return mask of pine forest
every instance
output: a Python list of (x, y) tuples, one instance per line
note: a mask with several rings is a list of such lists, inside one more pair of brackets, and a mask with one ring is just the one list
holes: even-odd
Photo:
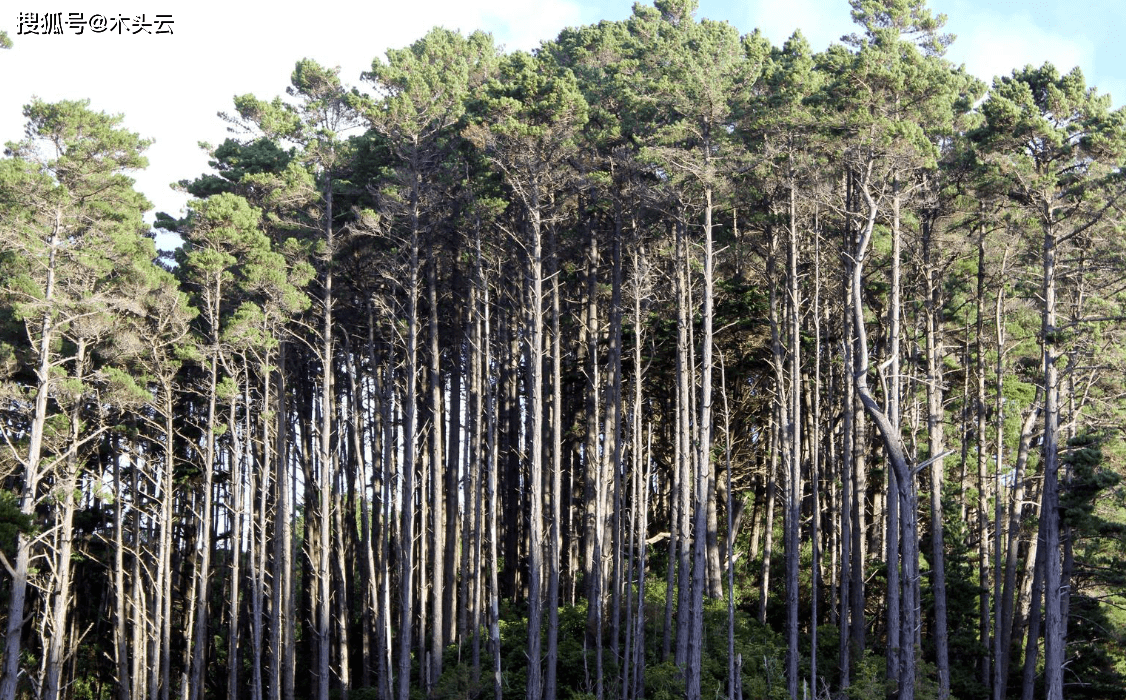
[(953, 38), (922, 0), (850, 0), (854, 32), (817, 54), (798, 31), (782, 45), (697, 16), (695, 0), (636, 4), (629, 18), (567, 29), (532, 52), (502, 51), (489, 34), (436, 29), (351, 77), (308, 58), (297, 61), (283, 95), (242, 95), (218, 109), (232, 136), (208, 148), (210, 170), (175, 185), (192, 196), (186, 211), (156, 217), (183, 245), (161, 255), (133, 179), (151, 142), (82, 99), (24, 105), (25, 131), (0, 157), (0, 700), (420, 700), (925, 699), (1126, 700), (1126, 120), (1079, 72), (1029, 64), (986, 84), (943, 57)]

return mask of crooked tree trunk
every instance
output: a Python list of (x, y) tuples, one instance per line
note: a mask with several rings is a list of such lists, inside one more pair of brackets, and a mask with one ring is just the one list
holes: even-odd
[[(861, 228), (852, 259), (849, 302), (852, 313), (853, 330), (856, 335), (853, 380), (858, 397), (880, 434), (888, 461), (895, 473), (901, 501), (902, 526), (903, 586), (902, 596), (904, 630), (914, 630), (919, 624), (919, 609), (914, 584), (919, 575), (917, 525), (917, 497), (914, 479), (914, 471), (908, 464), (901, 436), (884, 411), (875, 400), (868, 386), (869, 359), (867, 335), (864, 323), (862, 284), (865, 257), (875, 223), (877, 206), (864, 180), (857, 187), (867, 206), (867, 217)], [(901, 639), (901, 651), (899, 665), (899, 697), (914, 698), (916, 675), (916, 652), (913, 639)]]
[[(903, 641), (901, 609), (901, 585), (899, 559), (900, 525), (899, 512), (900, 498), (895, 470), (886, 470), (887, 487), (885, 491), (886, 509), (886, 531), (885, 552), (887, 572), (886, 605), (887, 609), (885, 666), (887, 679), (899, 679), (899, 657)], [(892, 226), (891, 299), (889, 305), (888, 342), (891, 380), (889, 384), (888, 409), (889, 421), (895, 431), (900, 434), (900, 359), (899, 355), (901, 307), (900, 303), (901, 239), (900, 198), (896, 179), (892, 208)]]

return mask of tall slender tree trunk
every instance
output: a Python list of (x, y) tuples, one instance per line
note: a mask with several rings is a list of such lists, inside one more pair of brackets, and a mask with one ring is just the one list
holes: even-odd
[[(72, 557), (74, 534), (75, 499), (79, 476), (78, 451), (80, 446), (82, 425), (80, 414), (82, 397), (75, 397), (76, 405), (71, 409), (69, 419), (69, 445), (65, 455), (56, 467), (62, 471), (57, 480), (61, 485), (62, 513), (57, 515), (55, 556), (50, 597), (49, 624), (51, 632), (48, 638), (44, 662), (44, 677), (42, 681), (42, 697), (46, 700), (57, 700), (62, 689), (62, 675), (68, 637), (72, 632), (69, 628), (68, 620), (72, 596)], [(74, 362), (74, 379), (80, 383), (85, 380), (86, 366), (86, 341), (79, 340)]]
[[(269, 439), (269, 424), (265, 417), (271, 404), (270, 386), (272, 379), (267, 372), (273, 358), (268, 355), (264, 364), (259, 368), (265, 371), (261, 377), (261, 411), (258, 425), (260, 432), (261, 475), (251, 475), (252, 488), (257, 488), (258, 504), (255, 520), (255, 531), (250, 539), (254, 543), (252, 559), (251, 624), (252, 643), (251, 658), (252, 672), (251, 700), (265, 700), (263, 670), (266, 662), (264, 655), (265, 629), (265, 606), (271, 591), (267, 589), (266, 577), (267, 563), (268, 510), (271, 477), (274, 467)], [(276, 684), (279, 679), (275, 676), (269, 679), (270, 684)], [(281, 597), (275, 583), (274, 598)]]
[(209, 311), (211, 327), (211, 342), (207, 393), (208, 403), (204, 441), (201, 518), (197, 539), (198, 554), (194, 600), (193, 641), (191, 647), (191, 668), (188, 692), (189, 700), (200, 700), (203, 696), (203, 686), (208, 647), (208, 608), (213, 521), (213, 482), (216, 453), (216, 438), (215, 431), (219, 352), (219, 329), (218, 325), (220, 289), (218, 283), (214, 290), (214, 298)]
[[(939, 456), (944, 452), (943, 417), (943, 380), (941, 368), (940, 330), (941, 286), (936, 277), (937, 272), (934, 260), (934, 221), (928, 217), (923, 226), (923, 247), (926, 296), (924, 300), (927, 374), (926, 389), (928, 438), (928, 458), (932, 459), (930, 504), (931, 518), (932, 580), (935, 602), (935, 628), (934, 633), (940, 696), (941, 700), (949, 696), (950, 676), (948, 653), (947, 607), (945, 576), (945, 555), (942, 501), (942, 493), (945, 473), (943, 459)], [(903, 639), (902, 644), (912, 643), (910, 639)]]
[(289, 448), (286, 375), (288, 354), (287, 345), (283, 343), (279, 349), (278, 368), (274, 374), (276, 385), (275, 432), (277, 468), (276, 493), (275, 538), (273, 543), (275, 594), (271, 612), (271, 632), (270, 676), (271, 700), (293, 700), (296, 652), (294, 628), (293, 569), (292, 491), (295, 475), (291, 473)]
[(812, 507), (811, 531), (810, 660), (810, 689), (816, 697), (820, 685), (819, 670), (819, 637), (821, 590), (823, 576), (822, 567), (823, 548), (822, 543), (822, 522), (823, 518), (821, 492), (822, 467), (821, 462), (822, 417), (821, 410), (821, 375), (822, 349), (820, 277), (821, 254), (820, 249), (820, 229), (815, 212), (814, 231), (814, 285), (812, 311), (814, 342), (814, 369), (813, 386), (807, 389), (811, 414), (809, 419), (810, 475)]
[[(503, 681), (501, 661), (501, 641), (499, 627), (499, 607), (498, 534), (497, 471), (498, 467), (496, 393), (489, 388), (486, 414), (488, 422), (486, 451), (488, 462), (488, 472), (485, 502), (489, 504), (488, 514), (489, 548), (487, 559), (490, 565), (489, 578), (489, 646), (493, 656), (493, 684), (495, 700), (503, 700)], [(484, 321), (483, 343), (484, 347), (484, 368), (492, 367), (490, 308), (489, 288), (482, 275), (478, 276), (483, 289)], [(480, 266), (480, 245), (478, 241), (477, 257)]]
[[(230, 477), (229, 488), (230, 503), (228, 507), (230, 523), (231, 543), (229, 549), (231, 558), (228, 602), (227, 696), (233, 698), (238, 698), (241, 659), (241, 627), (240, 623), (241, 571), (243, 508), (242, 477), (252, 468), (249, 460), (240, 466), (239, 459), (250, 460), (250, 434), (247, 428), (240, 435), (235, 401), (233, 401), (228, 417), (228, 432), (231, 436), (232, 444), (229, 454)], [(248, 425), (250, 408), (249, 391), (249, 371), (243, 371), (243, 397), (244, 415)]]
[[(459, 490), (462, 483), (468, 484), (467, 478), (463, 483), (461, 461), (463, 441), (462, 418), (463, 348), (462, 318), (463, 306), (457, 305), (452, 318), (455, 340), (450, 344), (449, 383), (446, 419), (448, 426), (448, 437), (445, 444), (446, 464), (443, 476), (444, 484), (445, 543), (444, 570), (439, 575), (443, 576), (442, 624), (442, 643), (443, 647), (461, 639), (463, 627), (458, 626), (466, 600), (458, 595), (458, 552), (467, 550), (464, 541), (468, 528), (462, 527), (464, 520), (459, 512)], [(455, 298), (463, 293), (459, 266), (455, 262), (451, 266)]]
[(977, 522), (979, 608), (978, 612), (980, 649), (979, 676), (983, 684), (989, 689), (992, 674), (989, 653), (989, 528), (988, 497), (989, 481), (987, 471), (987, 425), (985, 344), (985, 234), (983, 230), (979, 233), (975, 329), (976, 343), (975, 371), (976, 377), (976, 422), (977, 502), (976, 506)]
[[(1006, 653), (1006, 630), (1010, 628), (1011, 621), (1005, 621), (1002, 598), (1003, 572), (1002, 564), (1003, 552), (1003, 468), (1005, 415), (1003, 401), (1005, 341), (1004, 310), (1004, 284), (998, 287), (994, 308), (994, 327), (997, 350), (995, 365), (995, 417), (994, 430), (996, 443), (993, 480), (995, 485), (994, 500), (994, 567), (993, 644), (992, 648), (993, 662), (993, 675), (992, 679), (993, 700), (1002, 700), (1005, 696), (1005, 679), (1003, 674), (1007, 672)], [(1005, 268), (1003, 262), (1001, 272), (1004, 277)]]
[(789, 175), (788, 226), (789, 239), (788, 244), (787, 283), (789, 334), (789, 392), (787, 398), (789, 402), (787, 436), (789, 463), (787, 467), (786, 492), (786, 558), (787, 580), (786, 586), (787, 606), (787, 686), (791, 700), (797, 700), (799, 680), (798, 618), (800, 546), (801, 464), (801, 366), (800, 345), (801, 305), (798, 275), (799, 245), (797, 224), (795, 176), (791, 167)]
[[(334, 476), (332, 446), (333, 390), (333, 362), (334, 358), (333, 339), (333, 264), (334, 242), (332, 180), (331, 176), (326, 178), (325, 193), (326, 206), (324, 228), (328, 258), (325, 267), (322, 306), (321, 346), (318, 350), (321, 364), (321, 382), (319, 440), (317, 458), (319, 469), (317, 485), (319, 496), (319, 533), (317, 569), (314, 574), (317, 585), (316, 647), (317, 651), (317, 700), (329, 700), (331, 632), (331, 552), (333, 545), (331, 532)], [(347, 673), (343, 671), (341, 681), (345, 700), (348, 689)]]
[(432, 244), (427, 269), (427, 288), (429, 312), (429, 357), (431, 430), (430, 463), (432, 496), (430, 503), (433, 562), (433, 575), (429, 578), (431, 602), (430, 656), (428, 686), (434, 686), (442, 674), (445, 624), (444, 620), (445, 594), (444, 584), (446, 544), (445, 489), (443, 441), (442, 379), (440, 364), (441, 357), (438, 320), (437, 259), (437, 248)]
[(1039, 653), (1039, 641), (1042, 630), (1042, 607), (1044, 588), (1045, 552), (1046, 548), (1043, 542), (1047, 525), (1047, 517), (1043, 514), (1042, 505), (1038, 520), (1038, 533), (1035, 539), (1030, 542), (1028, 556), (1034, 561), (1032, 573), (1031, 588), (1027, 618), (1027, 635), (1022, 676), (1021, 700), (1032, 700), (1034, 696), (1036, 675)]
[(689, 283), (687, 245), (683, 221), (675, 223), (677, 233), (675, 271), (678, 314), (677, 353), (677, 381), (678, 451), (675, 467), (680, 473), (677, 493), (678, 531), (677, 602), (676, 665), (686, 672), (689, 661), (689, 642), (692, 618), (691, 611), (691, 531), (693, 479), (691, 467), (693, 463), (691, 448), (693, 443), (690, 430), (691, 382), (693, 367), (689, 361), (689, 325), (691, 321), (688, 298)]
[(692, 624), (689, 648), (686, 700), (699, 700), (701, 693), (701, 673), (703, 638), (703, 611), (707, 571), (706, 551), (707, 505), (712, 477), (711, 444), (713, 348), (713, 280), (714, 264), (712, 238), (712, 191), (710, 186), (705, 186), (703, 292), (702, 310), (703, 328), (701, 343), (701, 380), (696, 461), (696, 490), (693, 545), (692, 608)]
[[(118, 678), (118, 696), (120, 700), (130, 700), (134, 679), (141, 680), (132, 675), (129, 663), (130, 642), (127, 637), (125, 572), (124, 559), (124, 517), (122, 479), (120, 462), (123, 456), (118, 445), (114, 445), (110, 458), (113, 462), (114, 498), (114, 521), (113, 528), (114, 554), (113, 577), (114, 601), (114, 634), (115, 660)], [(134, 646), (135, 652), (141, 651)], [(135, 579), (134, 586), (139, 585)]]
[[(850, 615), (857, 613), (851, 610), (852, 529), (854, 525), (852, 518), (853, 440), (854, 436), (855, 402), (853, 346), (855, 333), (852, 318), (847, 312), (842, 319), (843, 380), (844, 386), (842, 406), (840, 468), (838, 507), (840, 522), (838, 537), (839, 566), (833, 569), (838, 572), (838, 663), (841, 690), (847, 689), (850, 685), (851, 676)], [(850, 277), (851, 264), (846, 253), (842, 256), (844, 270), (842, 296), (847, 300), (846, 305), (852, 303)], [(849, 229), (846, 233), (845, 245), (851, 244)]]
[(557, 667), (558, 659), (561, 550), (562, 494), (563, 441), (562, 386), (561, 293), (560, 289), (558, 244), (552, 231), (551, 272), (553, 281), (551, 296), (552, 379), (551, 416), (551, 483), (549, 496), (550, 514), (547, 561), (548, 575), (546, 607), (548, 615), (547, 638), (547, 652), (544, 693), (544, 699), (554, 700), (558, 693)]
[(1062, 681), (1066, 625), (1063, 609), (1067, 594), (1062, 587), (1062, 575), (1060, 554), (1059, 471), (1059, 369), (1057, 364), (1060, 354), (1056, 346), (1059, 330), (1056, 324), (1056, 267), (1057, 243), (1052, 209), (1045, 214), (1043, 252), (1043, 297), (1041, 337), (1045, 400), (1044, 405), (1044, 430), (1042, 444), (1044, 464), (1044, 478), (1040, 512), (1040, 517), (1045, 524), (1043, 534), (1044, 560), (1045, 628), (1044, 659), (1046, 695), (1047, 700), (1063, 700)]
[(414, 485), (417, 396), (417, 385), (419, 266), (419, 239), (417, 193), (415, 194), (412, 209), (412, 227), (410, 237), (410, 254), (407, 291), (408, 321), (406, 344), (405, 389), (403, 401), (404, 423), (403, 428), (401, 525), (399, 543), (400, 581), (399, 590), (399, 617), (398, 700), (409, 700), (411, 684), (411, 658), (413, 611), (413, 585), (414, 563), (413, 547), (414, 531)]
[(174, 478), (174, 458), (173, 447), (174, 439), (173, 386), (166, 378), (162, 378), (162, 388), (163, 448), (161, 481), (160, 526), (156, 589), (158, 598), (154, 603), (154, 609), (159, 611), (158, 622), (159, 653), (150, 684), (150, 697), (154, 700), (169, 700), (172, 681), (171, 673), (172, 585), (173, 574), (172, 569)]
[(481, 613), (483, 597), (484, 581), (482, 562), (483, 498), (482, 494), (486, 460), (483, 431), (486, 424), (483, 370), (482, 365), (484, 341), (479, 307), (481, 294), (478, 282), (480, 270), (475, 268), (473, 281), (469, 284), (468, 319), (470, 334), (468, 370), (468, 401), (470, 409), (468, 415), (469, 450), (466, 465), (469, 497), (465, 510), (470, 521), (466, 530), (467, 544), (464, 548), (462, 561), (463, 583), (468, 608), (466, 612), (467, 623), (472, 630), (471, 653), (472, 679), (475, 684), (479, 682), (481, 665)]
[(603, 575), (602, 564), (603, 539), (602, 535), (603, 523), (601, 510), (603, 485), (599, 428), (599, 372), (598, 351), (599, 321), (597, 309), (597, 277), (599, 257), (597, 235), (593, 224), (588, 221), (586, 225), (589, 229), (587, 254), (585, 327), (586, 351), (588, 365), (586, 393), (586, 439), (583, 458), (584, 470), (584, 574), (588, 604), (586, 642), (596, 647), (596, 697), (602, 700), (602, 680), (601, 667)]
[(543, 339), (544, 333), (542, 280), (543, 276), (541, 216), (539, 209), (538, 189), (533, 188), (534, 197), (528, 212), (528, 266), (526, 272), (527, 298), (526, 325), (528, 341), (527, 364), (527, 409), (529, 416), (528, 442), (529, 448), (529, 475), (528, 496), (530, 509), (528, 551), (528, 665), (527, 700), (540, 700), (543, 695), (542, 643), (541, 636), (543, 609), (543, 463)]
[(609, 378), (605, 393), (603, 469), (602, 473), (609, 476), (612, 494), (604, 494), (607, 504), (603, 512), (610, 515), (607, 519), (610, 529), (609, 542), (604, 542), (610, 551), (603, 553), (603, 561), (610, 561), (610, 653), (621, 668), (619, 655), (621, 608), (622, 554), (622, 416), (622, 222), (619, 202), (615, 204), (613, 241), (611, 247), (611, 295), (608, 326), (609, 338), (608, 368)]
[[(1017, 454), (1013, 470), (1013, 484), (1009, 506), (1005, 570), (1001, 613), (1002, 629), (1001, 696), (1007, 698), (1007, 685), (1013, 650), (1023, 632), (1023, 615), (1014, 608), (1017, 586), (1017, 571), (1021, 534), (1021, 523), (1025, 508), (1024, 503), (1026, 482), (1025, 469), (1031, 449), (1032, 435), (1039, 418), (1041, 393), (1039, 389), (1023, 423), (1018, 441)], [(1030, 545), (1034, 551), (1037, 543), (1033, 541)]]
[[(36, 357), (38, 361), (35, 373), (36, 383), (34, 411), (29, 429), (27, 455), (23, 461), (24, 475), (20, 499), (20, 514), (28, 518), (35, 512), (41, 475), (41, 460), (51, 382), (52, 351), (55, 335), (53, 320), (58, 249), (62, 242), (61, 213), (56, 211), (48, 244), (48, 258), (43, 300), (46, 308), (42, 316)], [(25, 613), (29, 568), (33, 538), (26, 533), (18, 532), (16, 546), (17, 551), (10, 584), (4, 650), (3, 673), (0, 677), (0, 700), (14, 700), (18, 684), (20, 655)]]

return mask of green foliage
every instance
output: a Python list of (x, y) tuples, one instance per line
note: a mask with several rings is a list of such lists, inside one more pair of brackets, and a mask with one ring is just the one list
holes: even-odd
[(1064, 76), (1049, 62), (1038, 68), (1029, 65), (995, 81), (987, 99), (980, 107), (985, 122), (970, 134), (978, 149), (977, 156), (987, 176), (985, 183), (996, 191), (1002, 191), (1041, 225), (1088, 226), (1103, 216), (1095, 202), (1103, 191), (1119, 178), (1116, 168), (1126, 150), (1126, 111), (1109, 112), (1110, 97), (1087, 87), (1082, 73), (1077, 67)]
[(441, 130), (457, 122), (464, 112), (468, 95), (491, 75), (498, 59), (498, 53), (490, 35), (478, 31), (466, 37), (457, 32), (437, 27), (405, 49), (388, 49), (386, 63), (376, 56), (369, 71), (361, 77), (375, 86), (378, 100), (361, 102), (363, 113), (373, 127), (395, 144), (430, 140)]
[(1069, 597), (1068, 634), (1068, 675), (1065, 685), (1067, 697), (1095, 700), (1121, 700), (1126, 697), (1126, 627), (1121, 619), (1115, 620), (1109, 614), (1113, 606), (1093, 596), (1077, 593)]
[(894, 690), (894, 683), (885, 676), (884, 659), (867, 650), (860, 659), (854, 661), (852, 668), (851, 682), (845, 693), (850, 700), (877, 700), (888, 697)]
[[(978, 612), (981, 589), (978, 581), (976, 535), (971, 523), (948, 516), (944, 540), (946, 547), (944, 562), (946, 574), (947, 615), (951, 694), (960, 698), (980, 697), (988, 694), (987, 688), (981, 683), (979, 661), (986, 652), (980, 641)], [(925, 615), (933, 625), (934, 591), (930, 583), (932, 578), (928, 576), (922, 590)], [(935, 658), (934, 638), (923, 638), (923, 650), (926, 658)], [(920, 667), (919, 678), (925, 678), (924, 668)], [(944, 508), (956, 506), (952, 503), (944, 503)], [(926, 548), (926, 556), (930, 557), (930, 549)]]
[[(997, 81), (983, 103), (983, 85), (941, 57), (951, 39), (922, 0), (850, 0), (858, 33), (816, 55), (799, 31), (780, 47), (723, 23), (695, 18), (696, 0), (658, 0), (620, 21), (568, 29), (536, 51), (502, 54), (489, 35), (440, 29), (371, 63), (369, 96), (344, 86), (337, 71), (305, 58), (295, 64), (286, 98), (235, 97), (235, 121), (254, 135), (207, 148), (212, 172), (179, 184), (194, 197), (185, 219), (157, 218), (185, 238), (174, 277), (157, 266), (128, 171), (144, 166), (147, 141), (80, 101), (28, 105), (28, 134), (0, 159), (0, 379), (4, 429), (15, 453), (27, 449), (29, 414), (37, 396), (47, 396), (46, 469), (33, 516), (24, 516), (12, 491), (0, 490), (0, 548), (10, 554), (18, 535), (54, 518), (65, 492), (54, 466), (76, 456), (86, 507), (78, 515), (81, 600), (116, 600), (105, 578), (112, 515), (137, 518), (126, 560), (151, 577), (165, 565), (151, 541), (164, 525), (176, 530), (170, 564), (181, 587), (192, 568), (201, 469), (201, 366), (212, 363), (226, 413), (212, 426), (221, 452), (243, 435), (243, 415), (256, 423), (246, 463), (224, 454), (219, 482), (276, 490), (272, 475), (253, 472), (260, 455), (301, 467), (295, 571), (297, 601), (308, 601), (314, 538), (304, 542), (305, 509), (314, 503), (307, 439), (331, 436), (343, 480), (387, 479), (368, 470), (383, 430), (402, 441), (403, 379), (415, 369), (404, 351), (407, 300), (401, 278), (407, 227), (438, 276), (438, 321), (439, 385), (470, 391), (468, 360), (455, 376), (451, 364), (490, 346), (495, 367), (475, 367), (513, 416), (488, 436), (520, 461), (515, 483), (500, 483), (504, 507), (527, 492), (519, 422), (528, 380), (507, 375), (527, 368), (526, 310), (514, 266), (525, 231), (543, 226), (559, 264), (562, 340), (571, 497), (583, 495), (583, 384), (590, 369), (596, 410), (608, 409), (609, 338), (601, 314), (613, 314), (606, 250), (644, 253), (656, 280), (625, 289), (643, 298), (642, 367), (624, 366), (627, 382), (643, 375), (642, 420), (653, 428), (653, 486), (670, 489), (672, 378), (677, 320), (667, 290), (673, 224), (695, 236), (710, 205), (718, 245), (714, 338), (735, 404), (730, 434), (715, 440), (733, 446), (737, 499), (762, 482), (775, 391), (765, 359), (769, 237), (791, 223), (801, 237), (797, 269), (804, 369), (823, 350), (822, 436), (840, 447), (843, 331), (836, 281), (861, 215), (860, 192), (874, 196), (865, 320), (882, 331), (890, 298), (891, 226), (886, 200), (901, 195), (905, 258), (904, 354), (921, 346), (920, 235), (932, 224), (945, 250), (937, 262), (947, 426), (976, 409), (953, 388), (970, 380), (974, 359), (1005, 361), (1003, 447), (1014, 451), (1023, 415), (1036, 402), (1041, 340), (1065, 349), (1078, 378), (1091, 360), (1111, 366), (1084, 388), (1074, 423), (1121, 424), (1119, 367), (1126, 365), (1114, 320), (1072, 324), (1040, 334), (1037, 233), (1066, 223), (1068, 267), (1083, 271), (1060, 288), (1077, 315), (1120, 318), (1126, 295), (1098, 275), (1121, 268), (1122, 221), (1098, 219), (1121, 208), (1126, 115), (1085, 84), (1081, 73), (1027, 67)], [(1126, 447), (1109, 433), (1083, 437), (1066, 449), (1061, 515), (1074, 549), (1068, 672), (1081, 681), (1068, 696), (1124, 698), (1126, 618), (1104, 601), (1122, 601), (1126, 501), (1120, 470)], [(956, 482), (946, 492), (948, 622), (954, 696), (982, 698), (975, 533), (953, 516)], [(734, 623), (746, 698), (785, 696), (782, 598), (774, 596), (762, 626), (748, 616), (758, 591), (741, 558)], [(559, 696), (591, 700), (597, 635), (603, 635), (607, 679), (621, 671), (609, 653), (609, 629), (588, 630), (586, 603), (559, 610)], [(645, 693), (656, 700), (684, 697), (685, 670), (660, 659), (668, 541), (653, 548), (646, 599)], [(148, 467), (167, 456), (177, 477), (174, 522), (157, 521), (163, 486), (135, 465), (138, 492), (107, 490), (105, 441), (76, 442), (104, 426)], [(979, 262), (960, 237), (984, 224), (989, 293), (1006, 295), (1006, 348), (971, 348)], [(526, 696), (528, 629), (524, 600), (501, 601), (501, 662), (506, 699)], [(726, 695), (728, 610), (725, 601), (708, 600), (705, 610), (701, 679), (705, 698)], [(113, 678), (103, 611), (81, 608), (73, 628), (95, 630), (77, 649), (81, 676)], [(480, 236), (492, 336), (483, 346), (467, 336), (466, 277), (479, 260), (469, 236)], [(488, 673), (475, 681), (462, 648), (449, 647), (433, 697), (472, 698), (491, 694)], [(886, 697), (877, 615), (870, 650), (855, 660), (847, 698)], [(310, 396), (318, 371), (338, 393), (327, 434), (306, 425), (324, 406)], [(245, 496), (264, 511), (247, 538), (276, 536), (276, 491)], [(283, 342), (288, 356), (281, 410), (258, 403), (272, 384)], [(312, 284), (334, 304), (335, 328), (311, 328)], [(301, 610), (292, 611), (301, 670), (318, 644)], [(819, 629), (819, 669), (834, 678), (837, 628)], [(210, 629), (211, 684), (235, 654)], [(589, 283), (577, 247), (592, 239), (604, 246)], [(808, 622), (809, 543), (801, 545), (801, 619)], [(918, 457), (926, 453), (917, 410), (903, 429)], [(880, 456), (873, 457), (864, 508), (887, 477)], [(19, 454), (4, 456), (5, 490), (20, 488)], [(273, 452), (272, 420), (289, 418), (291, 443)], [(430, 435), (447, 419), (451, 432), (469, 427), (427, 409), (421, 422)], [(110, 690), (80, 677), (70, 687), (78, 697), (109, 696)], [(244, 542), (218, 539), (217, 566), (231, 564)], [(934, 698), (933, 669), (922, 663), (916, 698)], [(903, 371), (907, 392), (922, 391), (917, 353)], [(886, 584), (886, 568), (874, 567), (866, 615)], [(922, 584), (925, 631), (935, 628), (929, 575)], [(336, 342), (337, 363), (308, 349), (320, 341)], [(37, 387), (37, 359), (48, 359), (51, 380)], [(517, 571), (525, 565), (519, 550), (497, 557)], [(355, 395), (343, 373), (353, 360), (360, 371)], [(693, 286), (702, 270), (694, 243), (689, 244)], [(189, 603), (175, 600), (172, 624), (186, 620)], [(25, 670), (39, 667), (39, 646), (25, 653)], [(773, 581), (784, 581), (783, 556), (775, 552)], [(176, 424), (163, 434), (164, 395)], [(808, 670), (809, 637), (801, 636), (800, 663)], [(230, 506), (230, 489), (218, 488), (218, 510)], [(750, 527), (743, 527), (735, 548), (746, 554)], [(90, 351), (82, 368), (74, 359), (80, 343)], [(357, 689), (352, 700), (375, 698), (376, 689)], [(584, 301), (597, 308), (598, 319), (582, 318)], [(370, 422), (345, 425), (353, 408)], [(933, 657), (933, 638), (924, 635), (922, 655)], [(810, 328), (823, 318), (819, 349)], [(811, 307), (814, 282), (825, 307)], [(218, 611), (223, 586), (206, 602)], [(44, 269), (58, 272), (49, 294)], [(591, 337), (595, 358), (578, 340)]]
[(284, 171), (295, 155), (293, 149), (285, 150), (273, 140), (263, 137), (246, 144), (230, 139), (225, 140), (218, 148), (210, 151), (211, 159), (208, 164), (217, 174), (204, 174), (192, 181), (183, 180), (179, 183), (190, 195), (201, 199), (224, 192), (231, 192), (248, 196), (254, 184), (251, 176), (267, 173), (276, 174)]
[(1121, 563), (1126, 555), (1126, 512), (1123, 508), (1122, 477), (1104, 463), (1102, 447), (1109, 436), (1089, 433), (1078, 436), (1070, 441), (1061, 459), (1065, 475), (1061, 480), (1060, 514), (1062, 527), (1069, 530), (1074, 552), (1073, 591), (1069, 597), (1067, 696), (1082, 698), (1124, 698), (1126, 694), (1126, 623), (1109, 594), (1117, 594), (1126, 583)]
[(552, 165), (575, 148), (577, 131), (587, 120), (587, 103), (579, 89), (574, 75), (569, 69), (551, 65), (547, 59), (517, 52), (504, 58), (499, 64), (497, 77), (489, 81), (481, 99), (473, 101), (471, 123), (463, 132), (468, 141), (498, 166), (525, 206), (532, 206), (537, 189), (545, 186), (553, 174), (557, 175), (566, 171)]
[(0, 489), (0, 548), (11, 562), (15, 555), (16, 538), (20, 534), (31, 534), (35, 528), (34, 517), (21, 513), (18, 494), (5, 489)]

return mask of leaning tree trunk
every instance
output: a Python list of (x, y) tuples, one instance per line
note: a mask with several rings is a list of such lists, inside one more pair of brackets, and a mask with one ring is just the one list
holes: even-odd
[[(901, 436), (889, 419), (887, 413), (879, 407), (868, 386), (869, 356), (864, 317), (862, 289), (863, 265), (875, 223), (877, 207), (867, 187), (867, 182), (861, 182), (859, 188), (868, 208), (867, 219), (862, 226), (852, 259), (850, 282), (850, 303), (854, 330), (856, 335), (853, 380), (857, 394), (866, 412), (872, 419), (881, 436), (888, 462), (895, 473), (901, 501), (902, 528), (903, 584), (902, 596), (904, 629), (909, 631), (917, 628), (920, 614), (914, 584), (919, 575), (917, 526), (917, 497), (914, 480), (914, 470), (908, 465)], [(899, 697), (914, 698), (916, 675), (916, 654), (913, 639), (901, 639)]]

